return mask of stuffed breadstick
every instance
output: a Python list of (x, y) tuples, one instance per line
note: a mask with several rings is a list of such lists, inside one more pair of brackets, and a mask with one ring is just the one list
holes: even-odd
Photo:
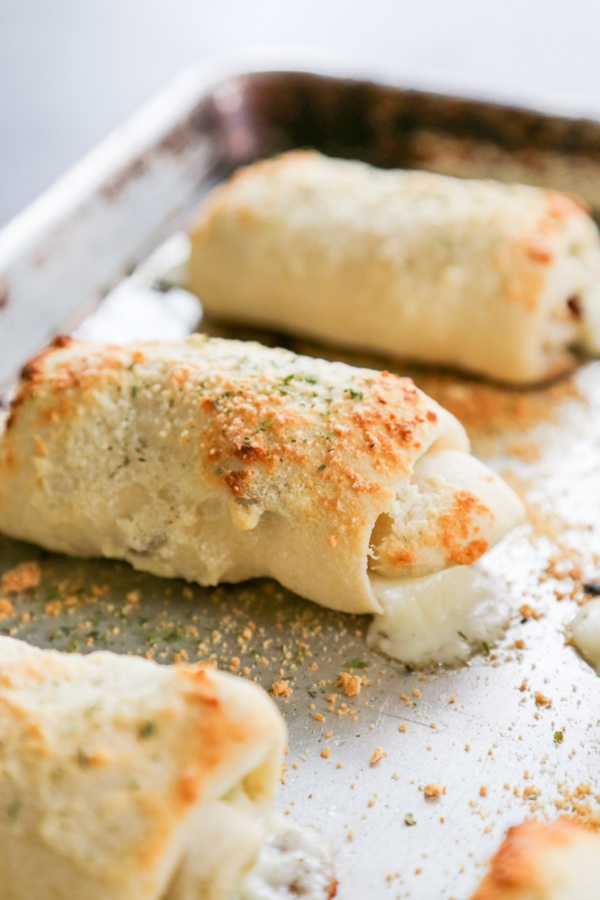
[[(227, 900), (244, 896), (243, 879), (254, 866), (273, 826), (273, 800), (281, 769), (286, 729), (272, 701), (256, 685), (200, 665), (162, 666), (146, 660), (103, 652), (85, 656), (38, 650), (12, 638), (0, 637), (0, 895), (5, 900)], [(314, 880), (323, 885), (317, 900), (330, 897), (331, 873), (322, 853), (315, 855)]]
[(381, 612), (370, 574), (381, 580), (414, 578), (454, 566), (471, 565), (523, 517), (522, 503), (501, 479), (470, 455), (467, 435), (458, 421), (404, 377), (310, 358), (256, 344), (194, 336), (182, 342), (110, 346), (60, 339), (26, 366), (0, 445), (0, 531), (68, 554), (126, 559), (139, 569), (210, 585), (266, 575), (321, 605), (349, 612)]
[(485, 181), (467, 181), (423, 172), (378, 170), (362, 163), (330, 159), (313, 152), (295, 152), (244, 169), (208, 195), (193, 231), (189, 283), (209, 314), (302, 334), (325, 341), (430, 363), (453, 366), (515, 384), (533, 383), (557, 374), (574, 363), (570, 350), (575, 345), (596, 352), (600, 345), (600, 241), (597, 228), (580, 202), (554, 191)]

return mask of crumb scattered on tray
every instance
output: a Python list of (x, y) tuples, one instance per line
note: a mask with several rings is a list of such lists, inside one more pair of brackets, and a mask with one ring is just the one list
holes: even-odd
[(533, 608), (528, 604), (523, 604), (519, 609), (522, 618), (538, 620), (544, 616), (544, 613), (538, 611)]
[(39, 566), (36, 562), (25, 562), (6, 572), (2, 577), (2, 591), (7, 594), (16, 593), (39, 586), (41, 579), (41, 572)]
[(370, 760), (370, 766), (373, 766), (380, 762), (380, 760), (388, 755), (386, 751), (382, 747), (378, 746), (374, 750)]
[(339, 674), (336, 687), (340, 687), (343, 689), (344, 695), (349, 697), (359, 695), (363, 681), (362, 677), (348, 672), (343, 672)]
[(2, 618), (13, 615), (15, 611), (12, 602), (5, 598), (0, 598), (0, 615)]
[(285, 679), (281, 679), (274, 682), (271, 688), (271, 691), (274, 696), (288, 698), (293, 692), (292, 688), (289, 685), (289, 681)]
[(428, 783), (423, 789), (424, 796), (428, 799), (433, 800), (439, 799), (439, 797), (446, 793), (446, 787), (435, 783)]

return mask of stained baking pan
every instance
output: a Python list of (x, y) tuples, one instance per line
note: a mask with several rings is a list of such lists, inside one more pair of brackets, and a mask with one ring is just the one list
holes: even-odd
[[(209, 589), (139, 574), (121, 562), (72, 560), (0, 537), (0, 631), (68, 651), (104, 648), (149, 655), (159, 660), (208, 658), (271, 689), (289, 725), (290, 741), (278, 804), (298, 821), (315, 825), (336, 848), (340, 898), (399, 897), (467, 899), (506, 827), (533, 815), (554, 817), (563, 811), (594, 818), (598, 792), (598, 678), (567, 643), (568, 624), (585, 598), (583, 584), (600, 571), (600, 364), (583, 361), (575, 374), (550, 387), (518, 393), (457, 376), (364, 357), (357, 361), (405, 372), (460, 417), (470, 432), (475, 452), (512, 482), (529, 506), (529, 521), (489, 554), (484, 566), (514, 613), (502, 643), (459, 669), (418, 673), (366, 650), (368, 619), (324, 611), (267, 580)], [(0, 233), (0, 383), (5, 398), (22, 363), (55, 333), (76, 328), (85, 336), (109, 339), (183, 333), (193, 327), (200, 313), (188, 294), (168, 289), (170, 273), (185, 253), (181, 230), (206, 188), (241, 164), (293, 147), (315, 147), (327, 153), (388, 166), (420, 167), (451, 174), (525, 181), (578, 193), (600, 212), (600, 118), (548, 99), (506, 105), (469, 91), (446, 93), (416, 79), (363, 75), (351, 64), (285, 59), (202, 65), (183, 76)], [(345, 671), (360, 677), (343, 686), (338, 676)], [(321, 354), (321, 349), (288, 341), (296, 349)]]

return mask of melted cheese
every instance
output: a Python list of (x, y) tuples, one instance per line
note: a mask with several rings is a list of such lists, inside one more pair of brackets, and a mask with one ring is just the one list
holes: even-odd
[(421, 667), (433, 664), (455, 665), (464, 661), (474, 652), (492, 644), (500, 637), (509, 614), (508, 605), (495, 587), (491, 579), (472, 566), (458, 566), (447, 570), (420, 578), (396, 581), (371, 575), (371, 582), (374, 592), (384, 608), (384, 614), (375, 617), (369, 629), (367, 641), (370, 647), (412, 666)]
[(235, 900), (281, 900), (293, 897), (303, 900), (325, 900), (331, 896), (331, 889), (334, 881), (330, 849), (321, 836), (311, 828), (300, 826), (281, 817), (274, 817), (271, 826), (271, 834), (265, 843), (256, 867), (249, 873)]
[(161, 900), (277, 900), (295, 898), (299, 900), (328, 900), (334, 878), (331, 849), (319, 833), (311, 828), (301, 826), (274, 813), (263, 816), (240, 784), (221, 801), (216, 801), (197, 818), (187, 852), (171, 884)]
[(600, 598), (588, 602), (578, 613), (571, 627), (573, 643), (580, 655), (595, 669), (596, 673), (600, 675)]

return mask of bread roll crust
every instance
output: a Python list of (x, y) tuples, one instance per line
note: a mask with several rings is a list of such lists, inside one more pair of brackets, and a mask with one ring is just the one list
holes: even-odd
[(244, 168), (206, 197), (191, 232), (190, 284), (209, 314), (305, 335), (332, 344), (372, 350), (392, 356), (457, 367), (509, 383), (526, 384), (550, 378), (573, 366), (572, 345), (593, 345), (600, 311), (600, 237), (583, 203), (556, 191), (488, 181), (470, 181), (418, 171), (380, 170), (362, 163), (326, 158), (315, 152), (296, 151)]
[[(230, 894), (210, 891), (220, 878), (214, 867), (224, 869), (224, 881), (232, 890), (259, 853), (279, 774), (286, 729), (273, 703), (257, 686), (203, 666), (160, 666), (147, 660), (102, 652), (85, 656), (38, 650), (13, 639), (0, 637), (0, 883), (6, 900), (28, 900), (36, 896), (58, 900), (116, 900), (178, 898), (179, 894), (167, 890), (191, 857), (205, 870), (207, 897), (223, 900)], [(239, 841), (237, 859), (224, 859), (216, 840), (220, 829), (214, 828), (215, 845), (202, 847), (198, 842), (202, 831), (223, 815)], [(222, 802), (222, 797), (240, 792), (239, 800)]]
[(598, 895), (598, 877), (600, 873), (600, 839), (598, 835), (587, 830), (565, 816), (551, 823), (531, 820), (509, 829), (503, 843), (492, 859), (489, 872), (470, 900), (576, 900), (594, 900)]

